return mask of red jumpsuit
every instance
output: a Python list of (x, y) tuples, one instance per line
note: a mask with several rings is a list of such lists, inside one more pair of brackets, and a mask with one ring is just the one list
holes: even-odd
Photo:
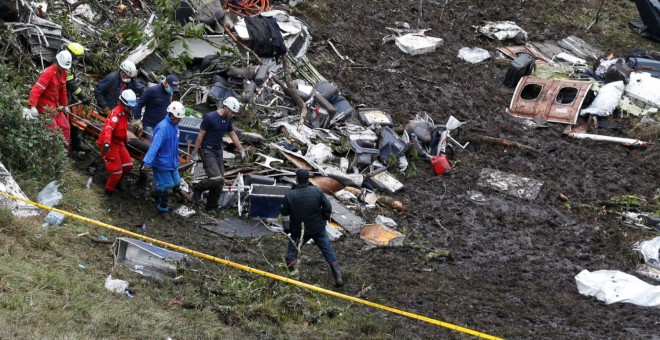
[(65, 144), (68, 151), (70, 139), (70, 125), (63, 111), (57, 111), (57, 106), (68, 106), (66, 84), (67, 73), (66, 70), (59, 71), (57, 63), (55, 63), (43, 71), (38, 80), (31, 90), (28, 106), (35, 106), (40, 114), (56, 112), (52, 123), (47, 128), (61, 128), (65, 139)]
[(103, 155), (105, 166), (110, 174), (106, 184), (106, 189), (110, 191), (114, 191), (119, 181), (129, 173), (133, 167), (133, 161), (126, 147), (128, 123), (128, 116), (123, 110), (122, 104), (116, 106), (110, 115), (108, 116), (100, 133), (97, 143), (101, 152), (105, 143), (110, 145), (109, 151)]

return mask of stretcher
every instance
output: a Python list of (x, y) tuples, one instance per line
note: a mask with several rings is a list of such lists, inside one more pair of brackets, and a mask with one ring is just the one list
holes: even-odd
[[(106, 118), (102, 115), (96, 112), (93, 107), (85, 108), (82, 103), (77, 103), (69, 106), (68, 118), (72, 128), (76, 128), (95, 138), (98, 138)], [(128, 152), (134, 160), (141, 162), (149, 148), (150, 142), (147, 138), (147, 132), (145, 132), (138, 126), (134, 124), (129, 124), (128, 133), (128, 141), (126, 144)], [(189, 150), (183, 150), (179, 148), (179, 160), (180, 164), (179, 169), (180, 172), (187, 170), (193, 165), (192, 156)]]

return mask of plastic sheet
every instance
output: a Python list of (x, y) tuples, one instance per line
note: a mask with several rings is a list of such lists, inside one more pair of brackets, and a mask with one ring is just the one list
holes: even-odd
[(599, 300), (609, 304), (620, 302), (631, 303), (639, 306), (660, 307), (660, 286), (653, 286), (631, 275), (619, 271), (603, 270), (590, 272), (586, 269), (575, 276), (578, 291), (583, 295), (596, 297)]

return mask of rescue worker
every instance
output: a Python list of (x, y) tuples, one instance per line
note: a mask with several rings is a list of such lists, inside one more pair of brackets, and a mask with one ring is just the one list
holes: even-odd
[(35, 85), (32, 87), (28, 104), (32, 118), (36, 118), (39, 114), (46, 115), (52, 119), (52, 123), (47, 127), (51, 129), (57, 128), (61, 129), (64, 136), (66, 149), (69, 150), (70, 138), (70, 125), (64, 111), (68, 111), (67, 91), (66, 87), (67, 71), (72, 67), (72, 57), (70, 52), (65, 50), (59, 52), (56, 56), (56, 61), (50, 66), (43, 71)]
[(122, 92), (119, 98), (119, 102), (106, 119), (98, 138), (97, 143), (105, 164), (105, 166), (110, 175), (106, 183), (105, 194), (107, 198), (112, 196), (120, 180), (129, 174), (133, 167), (133, 161), (126, 147), (126, 143), (128, 139), (128, 123), (131, 112), (135, 107), (137, 103), (137, 99), (135, 94), (132, 90), (128, 89)]
[[(200, 201), (202, 192), (209, 190), (209, 194), (206, 206), (206, 210), (212, 210), (218, 208), (218, 202), (224, 182), (224, 171), (222, 141), (225, 132), (228, 133), (233, 143), (239, 151), (242, 159), (244, 159), (246, 154), (240, 141), (233, 128), (232, 119), (240, 109), (240, 103), (235, 97), (228, 97), (223, 102), (223, 106), (216, 111), (212, 111), (206, 114), (201, 123), (199, 133), (193, 151), (193, 160), (197, 162), (202, 161), (207, 178), (197, 183), (193, 187), (193, 200)], [(199, 153), (201, 148), (201, 156)]]
[(178, 171), (179, 161), (178, 151), (179, 137), (179, 122), (185, 115), (185, 109), (182, 103), (174, 100), (167, 108), (168, 115), (156, 126), (151, 144), (143, 160), (144, 165), (153, 168), (153, 173), (155, 196), (157, 200), (157, 209), (163, 219), (170, 220), (167, 191), (168, 189), (172, 189), (176, 191), (180, 183), (180, 176)]
[[(79, 82), (76, 78), (75, 70), (74, 72), (73, 66), (67, 73), (66, 83), (67, 95), (67, 100), (69, 104), (75, 103), (76, 99), (85, 105), (89, 105), (91, 103), (91, 99), (83, 93), (82, 89)], [(71, 151), (88, 151), (91, 149), (82, 142), (79, 129), (73, 126), (70, 133), (71, 139)], [(70, 43), (65, 45), (65, 49), (71, 53), (72, 57), (72, 65), (76, 66), (80, 59), (84, 58), (84, 49), (82, 45), (78, 43)], [(71, 126), (71, 119), (68, 120)]]
[[(167, 108), (171, 102), (173, 92), (178, 91), (179, 79), (174, 75), (169, 75), (161, 83), (147, 88), (139, 99), (138, 104), (133, 116), (137, 120), (142, 120), (143, 131), (147, 133), (145, 137), (151, 141), (154, 131), (154, 127), (164, 119), (167, 114)], [(144, 114), (141, 113), (144, 106)]]
[(110, 73), (103, 78), (97, 85), (94, 90), (94, 94), (98, 107), (103, 111), (102, 113), (106, 115), (110, 114), (112, 108), (119, 104), (118, 100), (121, 93), (126, 89), (130, 89), (137, 95), (141, 95), (144, 89), (144, 85), (140, 84), (135, 78), (138, 73), (137, 69), (134, 63), (128, 60), (126, 60), (120, 64), (119, 70)]
[[(318, 246), (330, 268), (335, 280), (335, 284), (338, 288), (344, 284), (339, 267), (337, 263), (337, 258), (332, 248), (325, 228), (332, 212), (332, 205), (320, 189), (309, 184), (309, 171), (299, 168), (296, 172), (296, 185), (285, 196), (280, 212), (284, 216), (290, 216), (289, 226), (285, 230), (285, 234), (290, 232), (291, 238), (288, 244), (286, 258), (287, 268), (291, 271), (295, 270), (298, 254), (297, 244), (304, 245), (311, 239)], [(302, 237), (302, 243), (299, 242)]]

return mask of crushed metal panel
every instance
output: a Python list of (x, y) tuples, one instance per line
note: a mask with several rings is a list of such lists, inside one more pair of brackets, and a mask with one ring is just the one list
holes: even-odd
[(494, 169), (484, 168), (481, 172), (477, 184), (483, 187), (488, 187), (507, 194), (513, 196), (529, 200), (533, 200), (537, 197), (540, 190), (543, 185), (543, 181), (536, 180), (531, 178), (524, 177), (509, 173), (499, 171)]
[(163, 280), (166, 276), (173, 277), (177, 274), (178, 268), (186, 258), (184, 254), (167, 250), (136, 239), (128, 238), (117, 238), (113, 246), (115, 257), (115, 265), (120, 265), (125, 267), (142, 275), (151, 277), (158, 280)]
[(366, 243), (377, 246), (398, 246), (402, 245), (405, 238), (403, 234), (395, 230), (385, 226), (381, 224), (369, 224), (362, 226), (360, 236)]
[(352, 234), (357, 234), (361, 232), (361, 226), (364, 225), (364, 220), (351, 212), (338, 201), (334, 198), (328, 195), (326, 195), (332, 206), (332, 212), (331, 219), (338, 224), (345, 230)]
[[(24, 217), (35, 216), (39, 214), (39, 209), (35, 206), (19, 201), (14, 200), (4, 196), (0, 196), (0, 206), (4, 206), (10, 209), (13, 215), (19, 217)], [(1, 161), (0, 163), (0, 192), (12, 195), (23, 199), (28, 200), (27, 196), (25, 195), (20, 187), (5, 167)]]
[(230, 238), (241, 237), (239, 238), (252, 237), (258, 237), (271, 234), (274, 232), (269, 229), (259, 220), (248, 220), (236, 218), (217, 218), (217, 225), (202, 225), (202, 228), (217, 234)]
[(509, 58), (514, 59), (521, 53), (526, 53), (532, 55), (536, 61), (537, 64), (542, 65), (555, 65), (551, 58), (549, 58), (536, 49), (530, 44), (527, 44), (523, 46), (513, 46), (501, 47), (497, 49)]
[(530, 77), (523, 77), (517, 86), (512, 99), (510, 106), (507, 110), (508, 113), (516, 117), (568, 124), (575, 124), (583, 102), (593, 82), (559, 80), (555, 80)]
[(562, 48), (555, 44), (550, 42), (530, 42), (529, 45), (533, 48), (538, 51), (548, 59), (550, 60), (554, 60), (554, 57), (558, 54), (564, 52)]
[(570, 36), (557, 42), (559, 46), (565, 49), (580, 58), (585, 59), (590, 57), (597, 60), (601, 56), (605, 53), (595, 48), (581, 39), (575, 36)]

